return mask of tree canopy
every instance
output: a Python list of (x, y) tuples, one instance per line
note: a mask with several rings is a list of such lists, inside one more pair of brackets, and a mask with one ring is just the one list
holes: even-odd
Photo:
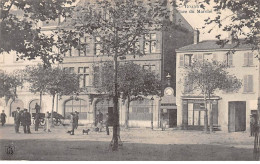
[(76, 0), (2, 0), (0, 3), (1, 12), (0, 15), (0, 26), (1, 32), (0, 49), (0, 53), (5, 52), (16, 51), (19, 55), (19, 59), (27, 59), (32, 60), (36, 58), (36, 57), (40, 57), (44, 64), (48, 66), (56, 61), (61, 61), (62, 59), (59, 53), (54, 53), (54, 47), (56, 43), (54, 35), (44, 34), (39, 26), (39, 22), (44, 22), (48, 23), (50, 21), (59, 19), (62, 15), (64, 17), (69, 16), (70, 10), (71, 12), (71, 7), (67, 7), (72, 4)]

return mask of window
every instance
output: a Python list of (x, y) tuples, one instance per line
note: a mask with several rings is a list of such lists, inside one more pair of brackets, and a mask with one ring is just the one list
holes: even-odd
[(145, 70), (156, 71), (156, 69), (155, 65), (143, 65), (143, 69)]
[(225, 57), (225, 62), (227, 65), (228, 66), (232, 66), (233, 64), (233, 55), (231, 52), (230, 54), (226, 54)]
[(70, 100), (66, 102), (65, 101), (64, 109), (65, 119), (69, 119), (70, 118), (70, 114), (71, 112), (75, 112), (75, 111), (79, 112), (79, 119), (87, 119), (87, 111), (88, 113), (87, 107), (87, 103), (86, 101), (82, 99), (78, 99), (78, 100), (73, 99), (71, 100)]
[(180, 57), (180, 66), (190, 66), (191, 64), (191, 60), (192, 54), (183, 54), (185, 55), (181, 54)]
[(253, 53), (248, 53), (250, 52), (244, 54), (244, 66), (253, 66)]
[(188, 77), (185, 77), (184, 82), (185, 80), (184, 85), (184, 93), (191, 93), (193, 89), (193, 86)]
[(96, 56), (103, 55), (102, 49), (103, 51), (103, 45), (101, 43), (101, 38), (99, 37), (95, 37), (95, 52)]
[(246, 93), (253, 92), (253, 75), (245, 75), (244, 78), (244, 92)]
[(144, 52), (147, 53), (156, 53), (156, 35), (155, 33), (151, 33), (149, 34), (145, 34), (144, 37)]
[(90, 70), (89, 72), (89, 67), (80, 67), (78, 68), (79, 80), (79, 87), (82, 88), (89, 86), (90, 86), (90, 79), (89, 74)]

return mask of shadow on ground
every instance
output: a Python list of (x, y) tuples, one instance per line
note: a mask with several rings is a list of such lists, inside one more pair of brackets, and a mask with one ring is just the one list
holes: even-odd
[[(35, 140), (0, 140), (1, 151), (0, 152), (0, 160), (44, 160), (51, 161), (49, 160), (60, 161), (106, 161), (133, 160), (138, 161), (142, 160), (146, 161), (150, 160), (155, 161), (163, 161), (167, 160), (174, 161), (221, 161), (225, 160), (232, 161), (248, 161), (253, 160), (253, 149), (239, 148), (227, 146), (214, 145), (192, 144), (171, 144), (167, 145), (159, 144), (126, 143), (125, 142), (118, 152), (113, 152), (109, 151), (109, 142), (93, 141), (70, 141), (48, 140), (41, 139), (41, 140), (33, 139)], [(15, 151), (13, 155), (7, 155), (5, 151), (5, 147), (12, 143), (15, 147)]]

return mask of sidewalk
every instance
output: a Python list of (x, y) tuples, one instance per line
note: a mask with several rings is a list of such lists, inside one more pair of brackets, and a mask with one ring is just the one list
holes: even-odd
[[(43, 129), (39, 129), (37, 133), (32, 128), (32, 134), (15, 134), (13, 126), (8, 126), (6, 127), (0, 127), (0, 146), (3, 147), (7, 144), (13, 142), (17, 148), (16, 156), (10, 157), (5, 156), (3, 148), (2, 150), (1, 148), (0, 159), (14, 159), (37, 160), (253, 160), (253, 147), (254, 137), (249, 137), (248, 133), (239, 132), (233, 133), (226, 133), (219, 131), (211, 134), (207, 134), (201, 131), (193, 131), (171, 130), (161, 131), (158, 129), (153, 130), (145, 128), (143, 129), (121, 129), (120, 135), (123, 145), (118, 152), (109, 152), (109, 144), (112, 138), (112, 134), (111, 130), (109, 137), (105, 131), (99, 133), (91, 131), (88, 135), (83, 135), (82, 132), (83, 127), (79, 127), (75, 132), (75, 135), (72, 136), (65, 132), (70, 129), (67, 127), (59, 126), (52, 129), (50, 133), (43, 132)], [(35, 156), (34, 153), (39, 151), (42, 153)], [(21, 127), (19, 132), (22, 132)]]

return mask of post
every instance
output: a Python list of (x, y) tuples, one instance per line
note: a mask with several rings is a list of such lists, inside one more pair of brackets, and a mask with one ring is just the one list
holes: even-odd
[(151, 110), (151, 128), (153, 131), (153, 104), (154, 98), (152, 96), (151, 101), (152, 101)]

